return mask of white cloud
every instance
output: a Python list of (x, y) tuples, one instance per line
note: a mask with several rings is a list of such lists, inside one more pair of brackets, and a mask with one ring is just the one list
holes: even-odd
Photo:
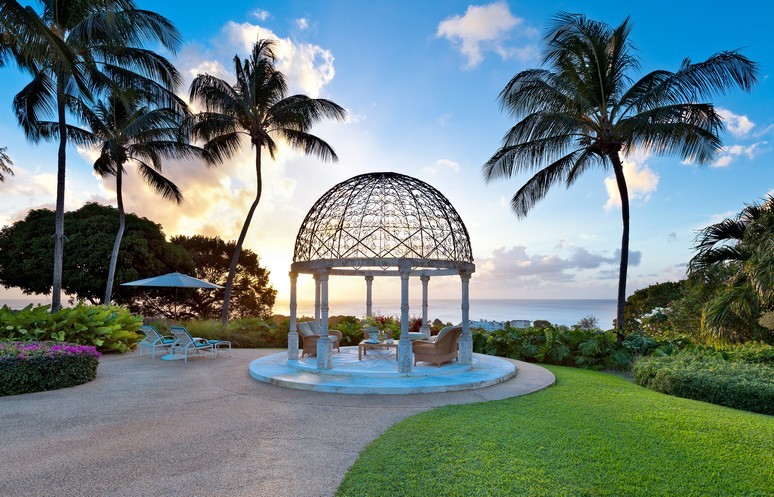
[(764, 144), (765, 146), (768, 142), (764, 141), (760, 141), (747, 146), (739, 144), (723, 147), (720, 157), (710, 166), (717, 168), (721, 168), (729, 166), (735, 159), (744, 156), (750, 159), (754, 159)]
[[(491, 51), (497, 53), (501, 58), (506, 59), (514, 57), (524, 61), (534, 58), (537, 53), (537, 49), (530, 45), (522, 47), (509, 47), (505, 45), (509, 32), (518, 26), (523, 26), (524, 20), (511, 14), (506, 2), (497, 2), (481, 6), (470, 5), (463, 16), (458, 15), (450, 17), (439, 23), (436, 34), (440, 38), (445, 38), (455, 45), (466, 58), (466, 68), (473, 68), (483, 61), (483, 51)], [(523, 27), (521, 32), (529, 37), (534, 37), (536, 31), (527, 27)]]
[(271, 16), (270, 12), (267, 11), (262, 9), (256, 9), (250, 14), (254, 17), (261, 21), (265, 21), (267, 19)]
[(291, 94), (302, 93), (314, 98), (319, 97), (323, 89), (333, 78), (335, 74), (333, 55), (330, 51), (314, 44), (297, 43), (289, 38), (281, 38), (271, 30), (249, 22), (241, 23), (230, 21), (222, 28), (219, 36), (211, 41), (209, 47), (198, 44), (186, 45), (175, 62), (187, 79), (185, 88), (196, 75), (207, 73), (230, 82), (234, 80), (233, 60), (235, 55), (243, 59), (248, 57), (258, 39), (272, 39), (275, 43), (273, 48), (277, 61), (276, 67), (285, 75)]
[[(623, 162), (623, 170), (627, 185), (630, 200), (637, 199), (647, 201), (651, 193), (656, 190), (659, 182), (659, 176), (647, 167), (646, 161), (649, 157), (647, 153), (637, 152), (625, 158)], [(605, 178), (604, 182), (608, 195), (608, 199), (604, 207), (607, 210), (621, 205), (620, 196), (615, 178), (613, 176)]]
[[(620, 261), (620, 250), (616, 249), (612, 254), (592, 252), (586, 249), (563, 241), (557, 249), (560, 254), (530, 254), (526, 246), (500, 247), (494, 250), (490, 258), (477, 259), (476, 284), (487, 288), (500, 287), (504, 288), (527, 285), (542, 286), (553, 283), (577, 281), (578, 273), (585, 271), (592, 271), (591, 276), (584, 272), (584, 278), (604, 279), (617, 277), (618, 265)], [(640, 264), (642, 256), (641, 251), (629, 251), (629, 266), (634, 267)]]
[(734, 113), (727, 109), (721, 108), (716, 108), (716, 111), (723, 119), (729, 132), (734, 136), (739, 138), (748, 135), (755, 125), (747, 116), (734, 114)]
[(309, 24), (307, 19), (303, 18), (299, 18), (294, 21), (297, 28), (301, 30), (305, 30), (308, 28)]
[(443, 171), (450, 170), (456, 173), (460, 171), (460, 164), (451, 160), (442, 158), (438, 160), (431, 166), (424, 168), (423, 171), (430, 174), (436, 174)]

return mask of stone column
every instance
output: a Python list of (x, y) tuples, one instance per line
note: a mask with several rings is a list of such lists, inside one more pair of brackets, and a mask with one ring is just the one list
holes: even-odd
[(470, 271), (460, 270), (462, 302), (461, 304), (462, 318), (462, 333), (458, 342), (459, 364), (468, 365), (472, 364), (472, 356), (473, 352), (472, 337), (469, 327), (469, 283), (471, 276)]
[(314, 318), (319, 324), (321, 318), (320, 314), (321, 298), (321, 283), (319, 277), (319, 275), (315, 273), (314, 275), (315, 285), (315, 305), (314, 309), (315, 314)]
[(428, 284), (430, 280), (430, 276), (426, 275), (421, 275), (420, 279), (422, 283), (422, 323), (420, 331), (428, 337), (430, 336), (430, 328), (428, 320)]
[(366, 295), (366, 317), (373, 317), (372, 308), (372, 284), (374, 279), (374, 275), (366, 275), (365, 278), (367, 290)]
[(288, 338), (288, 360), (298, 360), (299, 352), (298, 346), (299, 342), (296, 319), (297, 305), (297, 280), (298, 274), (293, 271), (289, 272), (290, 282), (290, 320)]
[(318, 270), (318, 278), (321, 298), (320, 302), (321, 318), (321, 335), (317, 343), (317, 370), (327, 370), (332, 369), (332, 345), (329, 339), (328, 332), (328, 285), (329, 269)]
[(413, 354), (411, 341), (408, 336), (409, 324), (409, 280), (410, 268), (406, 267), (399, 268), (401, 281), (401, 335), (399, 340), (398, 349), (399, 354), (398, 367), (398, 372), (411, 372), (413, 363)]

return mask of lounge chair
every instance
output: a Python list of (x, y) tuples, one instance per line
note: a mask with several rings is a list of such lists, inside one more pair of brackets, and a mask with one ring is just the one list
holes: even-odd
[(161, 335), (153, 326), (147, 325), (141, 325), (139, 331), (145, 334), (145, 338), (140, 342), (138, 344), (139, 355), (142, 355), (143, 349), (147, 348), (151, 348), (152, 352), (152, 358), (155, 358), (155, 351), (157, 347), (166, 348), (173, 346), (176, 342), (175, 338), (170, 335)]
[(177, 341), (173, 348), (171, 349), (172, 353), (178, 353), (178, 351), (182, 351), (184, 355), (184, 361), (187, 365), (187, 357), (190, 352), (199, 353), (209, 352), (213, 360), (218, 354), (221, 347), (228, 346), (230, 357), (231, 355), (231, 342), (222, 340), (209, 340), (197, 337), (192, 337), (188, 331), (184, 327), (178, 326), (172, 326), (170, 329)]
[[(297, 326), (300, 338), (302, 338), (303, 342), (301, 353), (302, 359), (305, 354), (313, 355), (317, 355), (317, 342), (321, 335), (321, 329), (319, 323), (312, 321), (305, 322), (300, 322)], [(332, 348), (338, 349), (340, 352), (340, 346), (343, 336), (341, 332), (337, 330), (329, 330), (328, 334), (332, 342)]]
[(431, 362), (439, 366), (446, 362), (450, 362), (458, 357), (458, 352), (457, 343), (462, 331), (461, 325), (444, 329), (436, 336), (434, 341), (426, 340), (418, 340), (413, 342), (412, 345), (414, 356), (414, 366), (419, 361)]

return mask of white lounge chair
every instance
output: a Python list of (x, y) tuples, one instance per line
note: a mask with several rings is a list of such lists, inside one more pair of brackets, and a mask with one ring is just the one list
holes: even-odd
[(155, 358), (155, 351), (157, 347), (168, 348), (174, 345), (176, 341), (174, 337), (170, 335), (161, 335), (153, 326), (147, 325), (142, 325), (139, 330), (145, 334), (145, 338), (140, 342), (138, 344), (139, 355), (142, 355), (143, 349), (147, 348), (151, 348), (152, 352), (152, 358)]
[(197, 337), (192, 337), (188, 331), (183, 326), (173, 326), (169, 328), (177, 340), (175, 346), (171, 349), (172, 353), (176, 353), (178, 349), (184, 351), (184, 362), (187, 363), (187, 356), (189, 351), (193, 351), (201, 353), (209, 351), (213, 359), (218, 355), (221, 347), (228, 347), (230, 357), (232, 357), (232, 346), (230, 341), (220, 340), (210, 340)]
[(210, 354), (211, 358), (215, 359), (215, 349), (213, 344), (209, 344), (207, 340), (200, 338), (193, 338), (185, 328), (174, 326), (169, 329), (175, 337), (177, 341), (170, 351), (174, 354), (182, 353), (184, 356), (184, 361), (187, 365), (187, 360), (189, 353), (194, 353), (201, 354), (206, 352)]

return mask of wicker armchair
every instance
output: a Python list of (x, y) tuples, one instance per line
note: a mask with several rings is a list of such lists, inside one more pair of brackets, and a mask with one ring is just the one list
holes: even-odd
[[(317, 342), (321, 335), (320, 325), (313, 321), (298, 323), (299, 338), (301, 338), (303, 342), (301, 353), (302, 359), (305, 354), (312, 355), (317, 355)], [(340, 346), (343, 335), (339, 330), (328, 330), (328, 334), (332, 342), (332, 348), (340, 350)]]
[(462, 331), (461, 325), (443, 330), (436, 336), (434, 341), (426, 340), (417, 340), (412, 343), (414, 358), (414, 366), (419, 361), (431, 362), (439, 366), (445, 362), (449, 362), (458, 357), (457, 343)]

